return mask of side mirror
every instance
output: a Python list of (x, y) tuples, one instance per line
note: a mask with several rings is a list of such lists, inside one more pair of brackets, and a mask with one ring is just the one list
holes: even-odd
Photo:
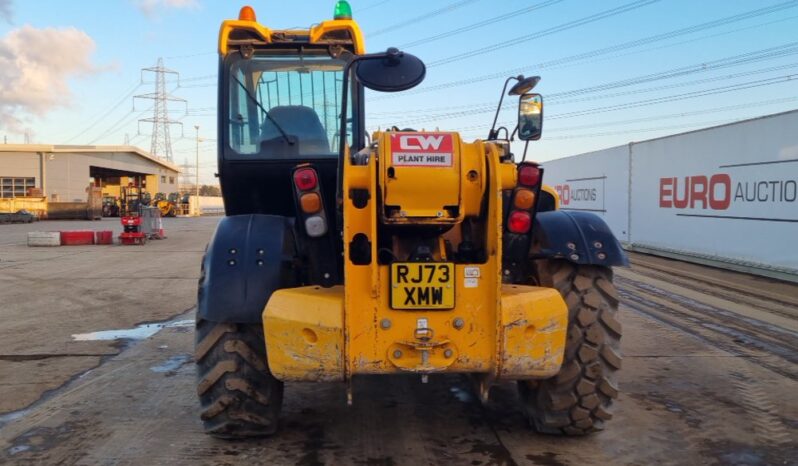
[(388, 92), (397, 92), (406, 90), (414, 87), (422, 82), (426, 73), (426, 68), (423, 62), (415, 56), (408, 53), (402, 52), (395, 48), (390, 48), (384, 53), (360, 56), (357, 61), (355, 73), (359, 81), (366, 87), (375, 91)]
[(519, 100), (518, 129), (518, 138), (525, 141), (540, 139), (542, 132), (543, 110), (543, 100), (541, 94), (522, 94)]

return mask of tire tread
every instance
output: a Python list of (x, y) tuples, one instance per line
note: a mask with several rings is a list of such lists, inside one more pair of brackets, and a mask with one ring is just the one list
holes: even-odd
[(531, 384), (519, 382), (520, 394), (530, 424), (540, 433), (578, 436), (602, 430), (605, 422), (612, 418), (611, 406), (618, 396), (617, 373), (621, 366), (620, 340), (623, 328), (616, 318), (619, 301), (617, 292), (612, 283), (612, 270), (604, 267), (574, 264), (563, 260), (544, 260), (536, 262), (536, 281), (539, 285), (556, 288), (562, 295), (569, 310), (569, 327), (566, 339), (565, 359), (558, 376)]
[(270, 435), (276, 433), (284, 386), (268, 371), (266, 352), (262, 329), (259, 325), (224, 323), (217, 323), (205, 320), (197, 320), (195, 353), (197, 372), (197, 390), (201, 406), (201, 418), (205, 432), (218, 438), (235, 439)]

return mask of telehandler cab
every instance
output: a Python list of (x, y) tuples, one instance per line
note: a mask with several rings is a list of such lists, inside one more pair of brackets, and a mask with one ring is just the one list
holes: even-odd
[(471, 375), (483, 401), (495, 382), (517, 381), (523, 410), (534, 428), (545, 433), (578, 435), (600, 430), (610, 418), (620, 364), (621, 327), (616, 318), (618, 296), (613, 286), (611, 266), (628, 263), (620, 245), (602, 219), (589, 213), (558, 210), (557, 193), (542, 184), (543, 170), (537, 163), (515, 161), (508, 142), (516, 135), (527, 142), (541, 137), (543, 105), (541, 95), (529, 93), (540, 78), (510, 77), (504, 85), (517, 81), (508, 94), (519, 96), (519, 124), (513, 132), (493, 126), (487, 139), (465, 142), (457, 132), (389, 128), (366, 137), (364, 88), (387, 92), (407, 90), (422, 82), (427, 69), (418, 58), (394, 49), (368, 55), (347, 1), (338, 1), (333, 18), (303, 30), (273, 30), (257, 22), (253, 8), (243, 7), (237, 20), (223, 21), (219, 41), (218, 170), (226, 211), (204, 255), (199, 283), (195, 355), (202, 420), (207, 433), (227, 439), (276, 433), (285, 382), (344, 382), (351, 400), (351, 381), (359, 374), (417, 374), (425, 381), (430, 374), (457, 373)]

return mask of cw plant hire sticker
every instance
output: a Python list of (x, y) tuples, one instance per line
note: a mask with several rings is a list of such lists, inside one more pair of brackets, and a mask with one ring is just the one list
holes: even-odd
[(451, 134), (433, 133), (405, 133), (391, 135), (392, 166), (444, 167), (451, 167), (453, 163), (453, 140)]

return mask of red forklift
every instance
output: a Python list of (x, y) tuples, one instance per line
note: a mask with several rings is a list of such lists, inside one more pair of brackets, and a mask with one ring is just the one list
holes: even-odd
[(142, 190), (139, 183), (131, 183), (127, 186), (121, 188), (119, 213), (124, 231), (119, 235), (120, 243), (124, 245), (144, 245), (147, 241), (147, 236), (142, 230), (142, 208), (147, 196)]

